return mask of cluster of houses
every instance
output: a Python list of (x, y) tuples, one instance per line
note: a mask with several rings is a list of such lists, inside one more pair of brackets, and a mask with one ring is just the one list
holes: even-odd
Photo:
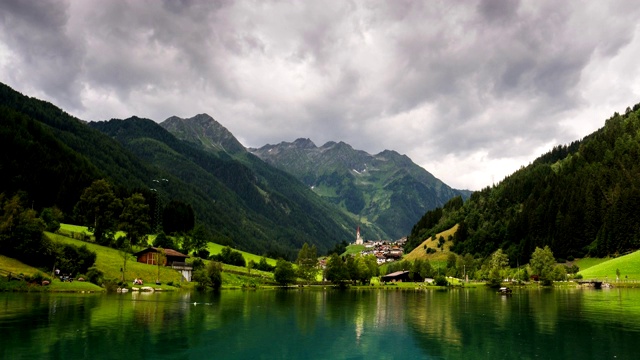
[(403, 243), (400, 242), (403, 240), (399, 240), (395, 242), (381, 241), (368, 241), (364, 243), (366, 249), (361, 251), (362, 256), (368, 255), (372, 255), (376, 256), (377, 262), (379, 265), (384, 263), (396, 261), (402, 258), (403, 254)]
[(364, 241), (361, 236), (359, 226), (356, 232), (356, 238), (355, 245), (365, 245), (365, 250), (361, 251), (362, 256), (371, 255), (376, 256), (378, 265), (384, 264), (384, 263), (396, 261), (402, 258), (403, 254), (403, 247), (408, 239), (405, 237), (393, 242), (384, 240), (374, 241)]

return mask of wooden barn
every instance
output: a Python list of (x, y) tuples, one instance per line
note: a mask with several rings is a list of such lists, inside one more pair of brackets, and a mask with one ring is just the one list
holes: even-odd
[[(137, 262), (153, 265), (158, 265), (158, 248), (150, 247), (143, 250), (133, 254), (137, 258)], [(164, 249), (166, 257), (165, 261), (163, 265), (166, 266), (171, 266), (175, 264), (184, 264), (186, 260), (189, 256), (183, 254), (175, 250), (171, 249)]]
[(409, 281), (409, 271), (399, 271), (392, 273), (382, 276), (380, 279), (381, 282), (405, 282)]

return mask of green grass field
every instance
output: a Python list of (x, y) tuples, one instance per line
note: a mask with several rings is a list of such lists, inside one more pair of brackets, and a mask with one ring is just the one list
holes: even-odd
[(34, 291), (74, 292), (97, 292), (104, 291), (104, 289), (94, 284), (87, 282), (63, 282), (58, 279), (51, 277), (50, 272), (43, 272), (38, 269), (25, 264), (17, 260), (0, 255), (0, 276), (6, 276), (10, 273), (14, 276), (18, 276), (21, 274), (31, 276), (35, 275), (40, 272), (44, 274), (47, 278), (52, 278), (50, 286), (42, 287), (35, 285), (30, 285), (26, 286), (22, 285), (24, 289), (19, 288), (14, 289), (19, 291), (23, 290)]
[[(427, 259), (433, 264), (437, 261), (442, 261), (446, 263), (447, 258), (450, 252), (450, 249), (454, 242), (446, 240), (450, 237), (454, 235), (458, 228), (458, 224), (457, 224), (451, 228), (436, 235), (435, 240), (428, 238), (410, 252), (403, 257), (403, 259), (413, 261), (417, 259)], [(438, 248), (437, 245), (440, 237), (444, 237), (445, 241), (442, 248)], [(426, 253), (426, 248), (431, 248), (435, 250), (435, 253), (429, 254)]]
[[(103, 272), (106, 279), (122, 279), (122, 274), (120, 270), (123, 266), (124, 261), (123, 258), (118, 250), (69, 238), (61, 235), (45, 232), (46, 236), (55, 241), (67, 243), (79, 246), (86, 245), (89, 250), (96, 252), (97, 256), (95, 266)], [(131, 283), (134, 278), (142, 278), (146, 284), (153, 284), (158, 276), (158, 266), (138, 263), (132, 255), (129, 255), (127, 262), (125, 276), (125, 281)], [(181, 280), (181, 275), (176, 271), (169, 268), (160, 267), (160, 282), (165, 283), (172, 281), (178, 284)]]
[(32, 267), (12, 258), (0, 255), (0, 276), (6, 276), (10, 273), (14, 275), (18, 275), (20, 274), (32, 276), (40, 271), (36, 268)]
[[(67, 224), (61, 223), (58, 232), (59, 234), (64, 235), (68, 237), (72, 237), (73, 239), (73, 234), (85, 234), (89, 236), (93, 236), (93, 232), (89, 231), (88, 227), (79, 225)], [(113, 237), (116, 238), (127, 235), (121, 231), (117, 231)], [(155, 238), (155, 235), (152, 236)]]
[(578, 266), (581, 271), (605, 262), (612, 259), (610, 258), (584, 258), (580, 259), (576, 259), (573, 263)]
[(347, 255), (358, 254), (362, 251), (365, 250), (365, 246), (363, 245), (349, 245), (346, 247), (346, 251), (342, 254), (342, 256)]
[(580, 273), (584, 279), (599, 279), (603, 280), (616, 281), (616, 269), (620, 269), (620, 280), (640, 280), (640, 250), (626, 255), (610, 259), (603, 259), (606, 260), (582, 270), (582, 266)]
[[(251, 259), (256, 263), (260, 263), (261, 256), (234, 249), (234, 251), (237, 251), (241, 253), (247, 263), (247, 265)], [(220, 253), (225, 246), (209, 242), (207, 248), (209, 251), (210, 255), (215, 255)], [(267, 263), (272, 266), (276, 266), (276, 259), (266, 258)]]

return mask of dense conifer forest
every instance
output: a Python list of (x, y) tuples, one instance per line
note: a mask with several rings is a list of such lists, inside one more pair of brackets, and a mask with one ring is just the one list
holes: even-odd
[(453, 200), (443, 207), (427, 212), (413, 228), (406, 249), (413, 249), (426, 238), (457, 223), (461, 225), (453, 238), (454, 244), (452, 250), (457, 253), (486, 257), (497, 249), (503, 249), (512, 265), (526, 263), (536, 247), (549, 246), (557, 258), (623, 254), (640, 248), (640, 119), (640, 104), (627, 108), (624, 114), (616, 113), (606, 121), (605, 126), (579, 141), (556, 147), (495, 185), (474, 193), (463, 205), (459, 198)]
[(134, 118), (92, 125), (108, 133), (107, 135), (49, 103), (20, 94), (4, 84), (0, 84), (0, 140), (5, 151), (0, 152), (0, 191), (8, 198), (19, 192), (26, 205), (38, 212), (54, 206), (62, 211), (63, 221), (80, 224), (82, 220), (73, 211), (83, 191), (97, 179), (105, 179), (112, 184), (117, 197), (125, 198), (134, 193), (142, 194), (149, 207), (152, 229), (156, 229), (167, 205), (176, 200), (193, 208), (196, 222), (205, 226), (211, 235), (211, 241), (259, 254), (293, 259), (304, 242), (316, 245), (320, 252), (325, 252), (336, 243), (351, 238), (355, 222), (340, 211), (316, 196), (301, 183), (283, 172), (269, 167), (254, 156), (239, 162), (223, 152), (216, 155), (178, 139), (150, 120)]

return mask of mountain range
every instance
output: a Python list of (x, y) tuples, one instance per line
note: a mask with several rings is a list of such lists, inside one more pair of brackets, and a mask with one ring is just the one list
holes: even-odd
[(407, 235), (412, 227), (425, 212), (442, 205), (457, 195), (467, 199), (472, 192), (453, 189), (413, 162), (406, 156), (391, 150), (386, 150), (374, 155), (355, 149), (343, 142), (328, 142), (319, 148), (309, 139), (298, 139), (293, 142), (282, 142), (276, 145), (266, 145), (258, 149), (248, 150), (270, 164), (293, 175), (312, 189), (315, 193), (337, 205), (346, 212), (357, 217), (362, 224), (374, 224), (384, 232), (381, 236), (385, 238), (397, 239)]
[[(83, 190), (97, 179), (108, 179), (122, 196), (138, 191), (148, 199), (159, 197), (151, 190), (157, 190), (160, 196), (152, 206), (160, 206), (176, 199), (193, 206), (197, 222), (204, 224), (212, 234), (214, 241), (259, 254), (292, 259), (304, 242), (315, 245), (322, 254), (338, 242), (354, 240), (357, 225), (371, 238), (383, 238), (394, 232), (382, 229), (375, 221), (361, 221), (361, 214), (355, 215), (320, 196), (294, 176), (267, 163), (245, 149), (230, 132), (208, 115), (201, 114), (189, 119), (172, 117), (159, 124), (151, 120), (136, 117), (97, 122), (85, 122), (72, 116), (50, 103), (23, 95), (0, 83), (0, 118), (2, 122), (0, 140), (9, 150), (0, 154), (0, 192), (9, 195), (22, 191), (36, 210), (52, 206), (60, 207), (69, 222), (75, 221), (73, 208)], [(158, 187), (157, 179), (167, 179)], [(407, 228), (397, 234), (409, 234)]]

